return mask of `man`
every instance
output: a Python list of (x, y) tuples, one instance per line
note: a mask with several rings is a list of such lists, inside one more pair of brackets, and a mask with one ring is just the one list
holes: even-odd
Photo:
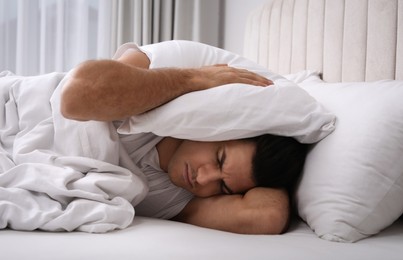
[[(291, 138), (268, 136), (249, 139), (215, 142), (199, 142), (166, 138), (153, 139), (155, 150), (149, 149), (144, 156), (155, 159), (153, 163), (145, 163), (144, 172), (151, 164), (154, 171), (160, 169), (175, 186), (175, 198), (181, 206), (173, 205), (176, 213), (168, 218), (204, 227), (245, 234), (277, 234), (285, 231), (289, 218), (289, 200), (286, 188), (294, 183), (302, 167), (305, 149)], [(145, 53), (137, 50), (128, 50), (116, 60), (89, 61), (80, 65), (63, 88), (61, 106), (62, 114), (68, 118), (78, 120), (116, 121), (151, 110), (181, 95), (194, 91), (203, 90), (231, 83), (243, 83), (264, 87), (273, 84), (270, 80), (251, 72), (222, 65), (183, 69), (173, 68), (149, 69), (150, 60)], [(146, 212), (162, 197), (146, 200), (135, 209)], [(137, 152), (131, 146), (137, 137), (132, 139), (123, 137), (122, 142), (128, 151)], [(291, 169), (284, 181), (275, 182), (287, 167)], [(294, 156), (298, 156), (296, 167), (288, 167), (288, 160)], [(282, 153), (285, 157), (277, 153), (276, 149), (282, 149), (283, 144), (291, 148)], [(262, 177), (265, 171), (275, 171), (267, 182), (267, 177)], [(146, 174), (149, 183), (155, 182), (151, 175)], [(267, 169), (266, 160), (272, 165), (274, 169)], [(145, 159), (141, 157), (137, 164), (142, 164)], [(272, 160), (266, 156), (277, 157)], [(255, 187), (266, 186), (275, 188)]]

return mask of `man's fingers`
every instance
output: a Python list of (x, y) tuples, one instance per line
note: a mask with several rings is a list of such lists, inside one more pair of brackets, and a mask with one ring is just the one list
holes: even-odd
[(255, 80), (245, 79), (246, 80), (242, 80), (244, 81), (240, 83), (252, 85), (256, 86), (265, 87), (272, 85), (273, 85), (273, 82), (269, 80), (270, 81), (263, 81), (265, 82)]
[(237, 69), (239, 74), (238, 74), (241, 79), (244, 79), (249, 82), (246, 84), (250, 84), (260, 86), (266, 86), (273, 85), (273, 82), (270, 80), (260, 75), (250, 71), (243, 69)]
[(250, 85), (262, 86), (266, 86), (273, 85), (273, 82), (270, 80), (254, 72), (250, 71), (246, 69), (236, 68), (232, 67), (228, 67), (228, 71), (229, 69), (233, 74), (234, 72), (233, 79), (236, 83), (238, 79), (242, 82), (239, 83), (252, 84)]
[(198, 75), (200, 79), (197, 84), (203, 84), (198, 88), (204, 89), (218, 86), (233, 83), (239, 83), (265, 87), (273, 84), (272, 81), (258, 74), (253, 72), (246, 69), (231, 67), (226, 64), (215, 64), (217, 65), (208, 66), (200, 68)]

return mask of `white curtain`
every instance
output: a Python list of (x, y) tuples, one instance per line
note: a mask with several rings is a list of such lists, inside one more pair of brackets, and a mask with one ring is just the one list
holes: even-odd
[(174, 39), (182, 39), (198, 41), (220, 47), (220, 16), (221, 0), (73, 0), (0, 0), (0, 71), (9, 70), (19, 75), (36, 75), (56, 71), (67, 71), (79, 63), (87, 59), (110, 58), (118, 46), (126, 42), (135, 42), (141, 45)]

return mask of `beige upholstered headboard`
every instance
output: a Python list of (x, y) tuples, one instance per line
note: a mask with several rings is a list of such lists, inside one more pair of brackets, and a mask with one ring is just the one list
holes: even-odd
[(394, 79), (403, 80), (403, 0), (268, 0), (265, 6), (252, 12), (248, 18), (246, 29), (244, 55), (278, 73), (283, 74), (293, 73), (301, 70), (310, 69), (322, 72), (324, 80), (330, 82), (361, 81), (371, 81), (383, 79)]

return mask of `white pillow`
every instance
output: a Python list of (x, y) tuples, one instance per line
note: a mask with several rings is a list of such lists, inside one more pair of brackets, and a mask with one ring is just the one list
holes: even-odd
[[(330, 113), (305, 91), (294, 83), (280, 76), (270, 72), (265, 68), (237, 55), (221, 49), (199, 43), (186, 41), (170, 41), (141, 47), (141, 51), (145, 52), (151, 61), (150, 68), (173, 67), (197, 67), (223, 63), (234, 67), (245, 68), (258, 73), (274, 81), (276, 85), (264, 88), (242, 84), (231, 84), (203, 91), (189, 93), (153, 110), (138, 116), (134, 116), (125, 121), (118, 130), (121, 134), (132, 134), (150, 132), (160, 136), (170, 136), (183, 139), (210, 141), (224, 140), (244, 138), (268, 133), (294, 137), (298, 140), (305, 143), (312, 143), (320, 140), (333, 131), (335, 119), (334, 115)], [(119, 49), (114, 57), (116, 59), (128, 49), (138, 47), (133, 44), (126, 44)]]
[(313, 146), (307, 157), (304, 170), (303, 176), (296, 192), (296, 197), (299, 214), (320, 237), (327, 240), (343, 242), (353, 242), (377, 233), (391, 224), (403, 214), (403, 81), (383, 81), (368, 83), (324, 83), (320, 81), (312, 80), (299, 84), (327, 108), (337, 116), (336, 130), (326, 138)]

